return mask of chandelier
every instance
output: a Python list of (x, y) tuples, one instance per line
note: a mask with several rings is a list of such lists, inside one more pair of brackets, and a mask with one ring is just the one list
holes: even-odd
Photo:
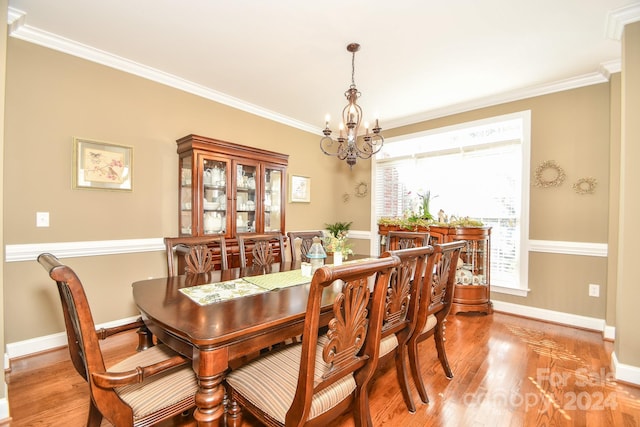
[(324, 154), (337, 157), (341, 160), (345, 160), (351, 168), (356, 163), (357, 158), (368, 159), (382, 148), (385, 139), (380, 133), (381, 129), (376, 118), (374, 127), (369, 129), (369, 123), (364, 123), (365, 131), (364, 135), (359, 135), (362, 121), (362, 110), (357, 101), (361, 94), (357, 89), (354, 81), (355, 67), (355, 53), (360, 50), (360, 45), (356, 43), (350, 43), (347, 47), (347, 51), (352, 53), (352, 83), (344, 94), (348, 102), (342, 112), (342, 121), (339, 125), (339, 136), (335, 139), (331, 137), (332, 130), (328, 127), (330, 118), (327, 114), (323, 136), (320, 141), (320, 147)]

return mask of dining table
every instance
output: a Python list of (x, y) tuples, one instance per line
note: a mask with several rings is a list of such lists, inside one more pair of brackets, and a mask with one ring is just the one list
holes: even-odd
[[(136, 281), (132, 284), (134, 301), (148, 329), (163, 343), (192, 361), (192, 367), (198, 379), (198, 389), (195, 399), (196, 406), (194, 417), (199, 426), (224, 426), (224, 402), (225, 392), (223, 383), (226, 373), (236, 365), (244, 363), (272, 346), (301, 335), (303, 331), (311, 276), (302, 274), (299, 263), (286, 261), (273, 264), (266, 268), (233, 268), (194, 275), (184, 275)], [(321, 322), (326, 325), (332, 317), (332, 305), (341, 287), (337, 285), (326, 289), (323, 294)], [(354, 256), (349, 262), (365, 261), (368, 256)]]

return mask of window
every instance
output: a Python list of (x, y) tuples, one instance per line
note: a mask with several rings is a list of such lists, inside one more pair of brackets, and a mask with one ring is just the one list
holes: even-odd
[(429, 190), (431, 197), (430, 212), (436, 219), (441, 208), (449, 218), (468, 217), (481, 220), (484, 224), (492, 227), (491, 248), (491, 289), (524, 296), (527, 274), (527, 252), (524, 246), (528, 238), (528, 211), (530, 112), (522, 112), (401, 137), (386, 142), (373, 163), (374, 221), (386, 216), (401, 216), (411, 210), (416, 210), (419, 197)]

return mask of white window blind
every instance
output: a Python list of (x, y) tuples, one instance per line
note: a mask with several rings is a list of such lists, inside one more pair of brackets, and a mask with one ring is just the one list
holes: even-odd
[(491, 244), (491, 284), (508, 288), (521, 288), (521, 268), (523, 263), (521, 229), (523, 207), (522, 190), (528, 183), (528, 167), (523, 174), (523, 163), (528, 160), (523, 142), (528, 139), (523, 136), (525, 128), (521, 119), (502, 119), (492, 123), (468, 126), (461, 129), (441, 131), (387, 143), (376, 159), (375, 172), (375, 218), (400, 216), (417, 207), (419, 196), (429, 190), (431, 195), (430, 212), (436, 218), (441, 208), (447, 216), (468, 217), (481, 220), (484, 224), (492, 227)]

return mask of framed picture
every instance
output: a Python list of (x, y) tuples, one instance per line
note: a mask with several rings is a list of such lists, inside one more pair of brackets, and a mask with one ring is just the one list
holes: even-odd
[(73, 188), (86, 189), (98, 189), (111, 190), (132, 191), (132, 174), (133, 148), (109, 143), (78, 138), (74, 138), (73, 181)]
[(294, 175), (290, 175), (289, 196), (289, 201), (293, 203), (300, 202), (310, 202), (310, 186), (311, 182), (309, 177), (298, 176)]

